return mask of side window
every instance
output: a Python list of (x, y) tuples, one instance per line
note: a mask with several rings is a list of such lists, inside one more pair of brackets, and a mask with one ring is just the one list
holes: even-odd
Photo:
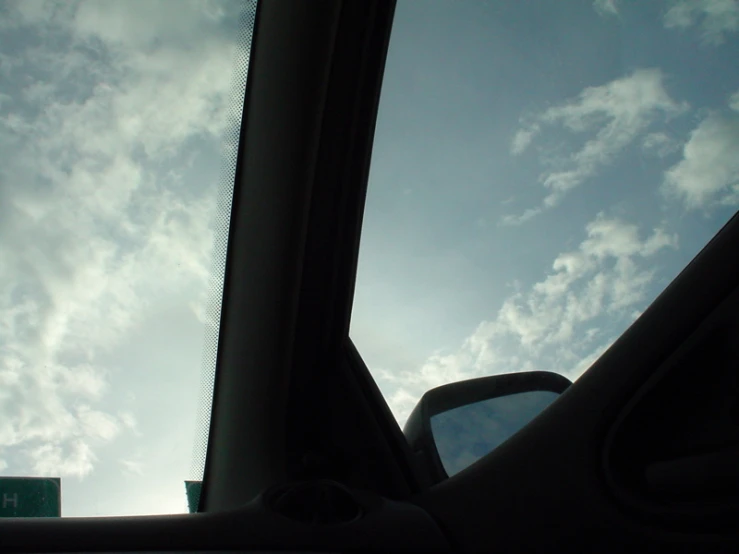
[(731, 14), (717, 15), (708, 1), (596, 2), (401, 2), (397, 6), (380, 103), (360, 253), (351, 336), (402, 426), (421, 395), (431, 387), (472, 377), (544, 369), (576, 380), (638, 316), (736, 211), (739, 195), (739, 76), (735, 70), (738, 6), (727, 7)]

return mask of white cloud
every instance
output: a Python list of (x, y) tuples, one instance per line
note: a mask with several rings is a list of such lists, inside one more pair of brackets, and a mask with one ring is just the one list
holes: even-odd
[(519, 289), (504, 300), (494, 319), (482, 322), (456, 351), (444, 354), (436, 353), (430, 356), (420, 368), (407, 371), (380, 371), (375, 374), (382, 387), (389, 392), (388, 401), (400, 422), (404, 422), (423, 392), (436, 386), (477, 376), (539, 369), (556, 371), (576, 379), (613, 341), (613, 336), (633, 321), (633, 311), (645, 308), (655, 273), (654, 257), (665, 249), (677, 247), (677, 236), (657, 227), (645, 237), (637, 226), (620, 219), (600, 214), (585, 228), (585, 236), (576, 249), (556, 255), (548, 275), (525, 290)]
[(124, 473), (133, 475), (140, 476), (144, 475), (144, 470), (145, 464), (140, 460), (134, 460), (124, 459), (119, 461), (123, 467)]
[(723, 43), (726, 35), (739, 30), (739, 2), (735, 0), (672, 0), (671, 5), (665, 14), (664, 23), (667, 28), (687, 29), (696, 25), (700, 26), (704, 40), (709, 43), (716, 45)]
[(122, 425), (131, 430), (136, 431), (138, 426), (137, 419), (133, 413), (124, 411), (118, 413), (118, 417)]
[(511, 146), (511, 154), (518, 155), (525, 151), (539, 132), (541, 129), (539, 125), (534, 123), (529, 126), (518, 130), (514, 136)]
[(615, 16), (619, 14), (619, 0), (594, 0), (593, 5), (594, 9), (602, 16)]
[(100, 439), (104, 441), (111, 441), (120, 431), (121, 424), (117, 418), (106, 413), (92, 409), (86, 405), (82, 405), (76, 409), (76, 415), (81, 425), (81, 431), (83, 435), (87, 437)]
[(737, 91), (730, 96), (729, 101), (729, 107), (734, 111), (735, 111), (739, 112), (739, 91)]
[[(491, 337), (506, 335), (514, 337), (521, 346), (528, 349), (535, 349), (541, 345), (563, 342), (572, 339), (574, 328), (608, 311), (618, 311), (641, 301), (653, 276), (652, 271), (641, 267), (637, 260), (652, 256), (661, 249), (676, 246), (676, 238), (657, 228), (646, 240), (640, 240), (637, 227), (619, 220), (600, 215), (586, 227), (587, 237), (576, 250), (559, 255), (552, 265), (553, 272), (543, 280), (533, 285), (530, 292), (514, 294), (505, 301), (494, 324), (485, 331)], [(575, 285), (579, 286), (579, 292), (572, 290)]]
[(612, 163), (616, 157), (621, 152), (656, 121), (668, 119), (684, 112), (688, 106), (672, 99), (664, 87), (664, 76), (659, 69), (640, 69), (627, 76), (600, 86), (586, 88), (574, 100), (549, 108), (541, 113), (522, 120), (523, 126), (517, 132), (512, 143), (512, 153), (521, 154), (546, 127), (559, 127), (575, 135), (586, 133), (590, 135), (581, 148), (565, 158), (556, 160), (554, 165), (540, 176), (540, 182), (548, 192), (541, 207), (528, 209), (522, 216), (505, 216), (502, 223), (511, 224), (520, 223), (537, 215), (540, 211), (556, 206), (566, 194), (597, 174), (600, 169)]
[[(4, 63), (3, 103), (0, 133), (0, 259), (0, 445), (23, 453), (36, 474), (83, 477), (95, 469), (97, 446), (115, 440), (124, 430), (138, 432), (135, 414), (108, 407), (110, 369), (99, 362), (101, 355), (116, 346), (157, 301), (185, 298), (198, 307), (209, 284), (218, 176), (198, 168), (199, 147), (217, 151), (219, 140), (236, 121), (231, 106), (235, 45), (216, 28), (234, 13), (214, 11), (208, 2), (140, 1), (134, 5), (115, 2), (23, 2), (8, 4), (9, 16), (0, 27)], [(2, 29), (22, 32), (35, 40), (16, 42), (3, 40)]]
[(510, 226), (519, 225), (533, 218), (543, 212), (542, 208), (527, 208), (523, 213), (519, 215), (511, 214), (506, 214), (500, 221), (500, 225), (505, 226)]
[(645, 153), (657, 156), (661, 158), (665, 157), (675, 152), (679, 149), (679, 144), (665, 132), (654, 132), (645, 136), (642, 142), (642, 148)]
[(63, 443), (48, 442), (27, 450), (27, 454), (32, 461), (32, 472), (39, 476), (75, 476), (82, 478), (92, 472), (97, 458), (89, 444), (80, 438)]
[(734, 204), (739, 184), (739, 115), (729, 113), (724, 115), (714, 113), (705, 118), (692, 132), (683, 149), (683, 159), (666, 171), (664, 187), (667, 193), (681, 199), (689, 209), (705, 207), (714, 201), (723, 204)]

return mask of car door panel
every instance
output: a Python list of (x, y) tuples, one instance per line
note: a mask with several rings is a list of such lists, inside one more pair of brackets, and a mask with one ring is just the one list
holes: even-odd
[(606, 474), (615, 494), (637, 514), (659, 518), (666, 526), (731, 532), (739, 515), (739, 464), (736, 459), (739, 441), (738, 384), (739, 291), (735, 291), (700, 326), (651, 377), (623, 410), (609, 434), (605, 452)]

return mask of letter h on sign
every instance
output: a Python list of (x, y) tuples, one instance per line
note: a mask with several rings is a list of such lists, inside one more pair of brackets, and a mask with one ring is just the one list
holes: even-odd
[(10, 494), (6, 493), (3, 493), (3, 497), (2, 504), (3, 508), (8, 508), (11, 503), (13, 508), (18, 508), (18, 497), (17, 493)]

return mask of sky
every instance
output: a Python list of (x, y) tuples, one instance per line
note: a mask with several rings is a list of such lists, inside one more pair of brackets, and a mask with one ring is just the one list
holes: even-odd
[(736, 0), (584, 0), (401, 2), (397, 6), (380, 102), (361, 246), (351, 335), (401, 426), (424, 391), (442, 384), (473, 377), (529, 370), (549, 370), (576, 380), (648, 306), (732, 216), (739, 205), (739, 5)]
[[(734, 213), (739, 199), (739, 77), (739, 6), (736, 0), (400, 1), (397, 8), (376, 132), (351, 334), (401, 425), (422, 393), (436, 385), (481, 375), (546, 368), (576, 379), (641, 312)], [(63, 516), (172, 513), (186, 511), (183, 480), (201, 477), (203, 445), (197, 434), (207, 422), (218, 320), (223, 261), (214, 245), (222, 241), (228, 213), (250, 35), (253, 5), (235, 0), (5, 0), (0, 2), (0, 476), (61, 476)]]
[(217, 328), (223, 260), (212, 253), (230, 203), (235, 153), (232, 137), (239, 127), (252, 24), (245, 19), (255, 7), (245, 2), (176, 0), (76, 1), (21, 0), (0, 2), (0, 476), (50, 476), (62, 478), (62, 512), (65, 517), (186, 512), (184, 480), (201, 478), (203, 442), (195, 439), (207, 420), (210, 392), (206, 389), (215, 364), (205, 345)]

